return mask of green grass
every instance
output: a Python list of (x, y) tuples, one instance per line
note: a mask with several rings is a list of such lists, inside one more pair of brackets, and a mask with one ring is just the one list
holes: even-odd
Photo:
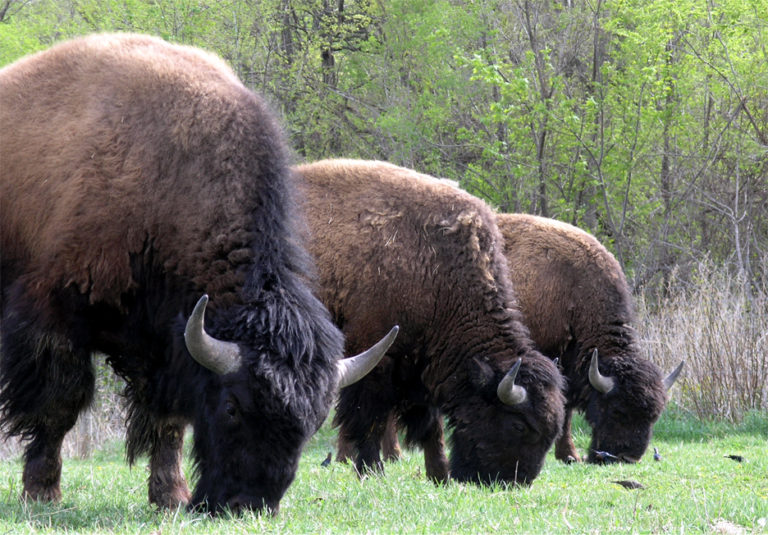
[[(0, 464), (0, 534), (65, 532), (78, 533), (339, 533), (713, 533), (767, 533), (768, 515), (768, 414), (752, 414), (738, 426), (703, 422), (672, 408), (657, 425), (653, 445), (659, 448), (664, 460), (656, 463), (649, 454), (637, 465), (594, 466), (585, 464), (563, 465), (550, 455), (540, 476), (529, 488), (480, 487), (453, 483), (438, 487), (425, 480), (421, 452), (408, 452), (404, 460), (386, 466), (386, 475), (359, 481), (348, 465), (333, 463), (328, 469), (319, 465), (332, 448), (335, 436), (327, 423), (306, 447), (297, 477), (282, 501), (278, 517), (247, 514), (238, 518), (210, 518), (181, 511), (157, 512), (146, 503), (146, 470), (142, 462), (130, 470), (123, 460), (122, 443), (111, 443), (88, 460), (65, 460), (62, 480), (63, 502), (57, 505), (23, 504), (19, 501), (21, 461), (8, 461)], [(577, 445), (585, 449), (589, 438), (582, 420), (575, 429)], [(643, 483), (645, 489), (627, 490), (611, 481), (630, 479)], [(743, 455), (747, 462), (739, 463), (724, 457), (727, 453)]]

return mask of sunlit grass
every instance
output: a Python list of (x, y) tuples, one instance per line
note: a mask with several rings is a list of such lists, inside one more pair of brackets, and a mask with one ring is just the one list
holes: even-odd
[[(163, 533), (445, 533), (711, 533), (718, 521), (749, 533), (765, 533), (768, 516), (768, 414), (754, 414), (741, 427), (703, 423), (673, 408), (660, 420), (653, 443), (664, 457), (656, 463), (649, 454), (637, 465), (592, 466), (583, 464), (563, 465), (550, 455), (539, 478), (529, 488), (483, 487), (453, 483), (438, 487), (425, 479), (421, 452), (408, 452), (402, 462), (387, 464), (386, 475), (359, 480), (349, 465), (334, 463), (324, 468), (320, 463), (333, 448), (334, 433), (327, 424), (306, 447), (296, 480), (283, 499), (280, 512), (276, 517), (248, 514), (238, 518), (210, 518), (181, 511), (157, 512), (147, 504), (144, 462), (131, 469), (123, 462), (121, 445), (111, 444), (88, 460), (65, 460), (63, 479), (63, 502), (57, 506), (19, 503), (21, 464), (18, 460), (3, 462), (0, 469), (0, 533)], [(575, 430), (576, 444), (584, 450), (589, 438), (582, 421)], [(615, 480), (634, 480), (645, 486), (641, 490), (625, 490)], [(724, 457), (729, 454), (743, 455), (745, 462), (740, 463)]]

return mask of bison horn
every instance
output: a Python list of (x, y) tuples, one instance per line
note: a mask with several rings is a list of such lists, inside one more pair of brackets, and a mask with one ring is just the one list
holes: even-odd
[(236, 343), (221, 341), (208, 335), (204, 328), (204, 315), (208, 299), (208, 295), (203, 295), (197, 303), (187, 322), (184, 334), (185, 342), (188, 350), (191, 355), (198, 363), (216, 373), (222, 375), (236, 371), (240, 368), (242, 360), (239, 348)]
[(394, 341), (399, 331), (399, 326), (394, 326), (387, 335), (368, 350), (355, 356), (339, 360), (337, 363), (339, 378), (339, 388), (343, 388), (352, 384), (358, 381), (373, 369), (379, 362)]
[(670, 374), (665, 377), (663, 381), (665, 389), (668, 391), (673, 385), (678, 377), (684, 365), (685, 361), (682, 361)]
[(595, 348), (592, 354), (591, 362), (589, 370), (589, 380), (592, 386), (598, 391), (604, 394), (606, 394), (614, 388), (615, 383), (613, 378), (604, 376), (599, 372), (598, 363), (598, 350)]
[(499, 383), (497, 389), (497, 395), (504, 404), (513, 406), (521, 404), (527, 399), (527, 391), (523, 386), (515, 384), (515, 379), (521, 365), (522, 359), (520, 357)]

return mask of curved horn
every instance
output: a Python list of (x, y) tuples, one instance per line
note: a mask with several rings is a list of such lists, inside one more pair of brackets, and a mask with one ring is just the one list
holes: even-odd
[(681, 371), (684, 365), (685, 361), (681, 361), (681, 363), (668, 375), (663, 379), (664, 386), (667, 391), (672, 387)]
[(197, 303), (187, 322), (184, 334), (186, 346), (194, 360), (203, 366), (220, 375), (233, 372), (240, 368), (242, 360), (239, 348), (236, 343), (221, 341), (208, 335), (204, 329), (204, 315), (208, 299), (208, 295), (203, 295)]
[(515, 384), (516, 376), (523, 361), (520, 357), (499, 383), (497, 389), (497, 395), (504, 404), (514, 406), (523, 403), (527, 398), (527, 391), (523, 386)]
[(387, 335), (368, 350), (355, 356), (338, 360), (337, 365), (339, 380), (338, 388), (343, 388), (352, 384), (358, 381), (373, 369), (379, 362), (394, 341), (399, 330), (399, 326), (394, 326)]
[(615, 382), (613, 378), (604, 376), (599, 372), (598, 365), (598, 350), (595, 348), (592, 354), (591, 362), (589, 370), (589, 380), (592, 386), (598, 391), (604, 394), (608, 393), (613, 389)]

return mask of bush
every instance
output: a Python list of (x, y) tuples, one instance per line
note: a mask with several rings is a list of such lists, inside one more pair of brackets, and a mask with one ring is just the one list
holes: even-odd
[(717, 267), (706, 260), (698, 264), (691, 282), (685, 283), (673, 277), (668, 281), (666, 295), (656, 302), (648, 295), (637, 298), (638, 319), (644, 355), (668, 372), (682, 360), (686, 361), (685, 368), (672, 393), (682, 408), (692, 411), (701, 419), (722, 419), (739, 423), (750, 410), (768, 410), (768, 281), (760, 280), (756, 282), (733, 276), (724, 268)]

